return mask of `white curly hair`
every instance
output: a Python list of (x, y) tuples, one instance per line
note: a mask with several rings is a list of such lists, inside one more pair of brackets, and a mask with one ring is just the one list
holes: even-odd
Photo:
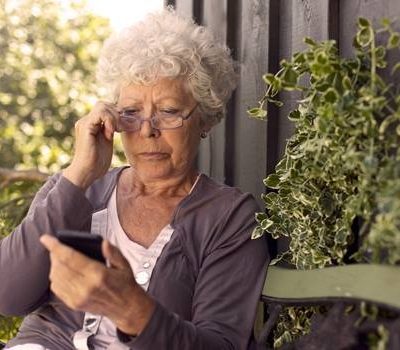
[(97, 71), (97, 78), (100, 84), (107, 88), (113, 101), (117, 100), (121, 86), (132, 84), (151, 84), (162, 78), (174, 78), (183, 77), (187, 82), (194, 99), (198, 102), (204, 118), (212, 125), (217, 124), (225, 114), (226, 104), (237, 84), (237, 65), (230, 55), (230, 50), (224, 45), (218, 42), (209, 29), (196, 24), (193, 20), (179, 16), (173, 9), (169, 7), (161, 11), (150, 14), (142, 21), (118, 33), (114, 33), (104, 44), (99, 60)]

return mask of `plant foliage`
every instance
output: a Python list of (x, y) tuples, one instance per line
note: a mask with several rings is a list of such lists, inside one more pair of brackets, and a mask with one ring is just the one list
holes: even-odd
[[(48, 174), (58, 171), (70, 161), (73, 149), (73, 138), (72, 133), (76, 120), (87, 113), (101, 92), (95, 82), (94, 72), (101, 45), (110, 32), (108, 20), (89, 13), (81, 0), (62, 3), (56, 0), (0, 0), (0, 168), (17, 170), (34, 168)], [(0, 181), (0, 239), (10, 233), (25, 215), (28, 207), (40, 184), (36, 181)], [(0, 316), (0, 340), (6, 341), (14, 335), (20, 320), (15, 318), (5, 318)]]
[[(247, 111), (251, 117), (263, 119), (267, 117), (267, 103), (282, 105), (278, 94), (283, 91), (300, 91), (302, 96), (296, 108), (287, 116), (295, 124), (295, 132), (287, 143), (284, 155), (273, 172), (264, 181), (269, 193), (263, 195), (266, 211), (256, 215), (258, 226), (253, 233), (253, 237), (258, 237), (266, 232), (274, 238), (287, 237), (290, 241), (288, 250), (280, 254), (274, 262), (282, 259), (300, 269), (309, 269), (343, 264), (348, 260), (362, 262), (396, 264), (400, 262), (400, 99), (397, 86), (390, 83), (396, 76), (400, 63), (390, 65), (387, 58), (389, 53), (399, 54), (400, 34), (394, 30), (389, 20), (383, 20), (381, 29), (375, 30), (367, 19), (359, 18), (358, 30), (354, 40), (354, 56), (350, 58), (341, 58), (335, 41), (316, 42), (310, 38), (306, 38), (307, 49), (281, 62), (281, 69), (275, 74), (268, 73), (263, 76), (267, 91), (258, 106)], [(276, 342), (281, 345), (283, 336), (290, 327), (294, 335), (294, 326), (283, 328), (278, 332)], [(355, 252), (350, 252), (349, 247), (357, 239), (359, 243)], [(303, 327), (304, 333), (309, 327)]]

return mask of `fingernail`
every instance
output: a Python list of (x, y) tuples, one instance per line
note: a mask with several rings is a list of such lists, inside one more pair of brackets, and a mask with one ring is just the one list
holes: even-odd
[(56, 238), (48, 234), (43, 234), (39, 239), (40, 241), (43, 245), (47, 246), (51, 244), (57, 240)]

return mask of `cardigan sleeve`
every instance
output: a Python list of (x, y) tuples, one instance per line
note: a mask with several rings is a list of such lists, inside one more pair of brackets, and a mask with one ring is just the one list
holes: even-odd
[(242, 350), (247, 348), (251, 339), (257, 304), (259, 300), (269, 258), (265, 238), (251, 240), (251, 233), (255, 225), (254, 214), (257, 209), (254, 199), (248, 195), (243, 195), (233, 203), (218, 225), (218, 232), (202, 260), (193, 293), (192, 306), (192, 320), (185, 320), (158, 303), (150, 320), (143, 332), (125, 343), (131, 349), (166, 349), (175, 350), (186, 349), (197, 350), (204, 349), (211, 350), (238, 349)]
[(25, 315), (37, 308), (48, 296), (50, 262), (48, 253), (39, 241), (39, 237), (44, 233), (54, 234), (57, 229), (65, 228), (81, 230), (89, 229), (92, 207), (83, 191), (58, 173), (49, 179), (37, 193), (25, 218), (13, 233), (0, 241), (0, 274), (1, 278), (0, 289), (0, 314), (11, 315)]

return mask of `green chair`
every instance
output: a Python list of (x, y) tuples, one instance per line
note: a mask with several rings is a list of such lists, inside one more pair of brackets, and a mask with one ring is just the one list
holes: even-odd
[(400, 270), (398, 266), (364, 264), (349, 265), (310, 270), (300, 270), (290, 269), (274, 266), (269, 266), (263, 289), (261, 299), (268, 308), (269, 315), (267, 320), (259, 334), (259, 343), (264, 345), (283, 305), (290, 306), (299, 306), (341, 303), (356, 303), (362, 301), (366, 301), (396, 312), (400, 313)]

